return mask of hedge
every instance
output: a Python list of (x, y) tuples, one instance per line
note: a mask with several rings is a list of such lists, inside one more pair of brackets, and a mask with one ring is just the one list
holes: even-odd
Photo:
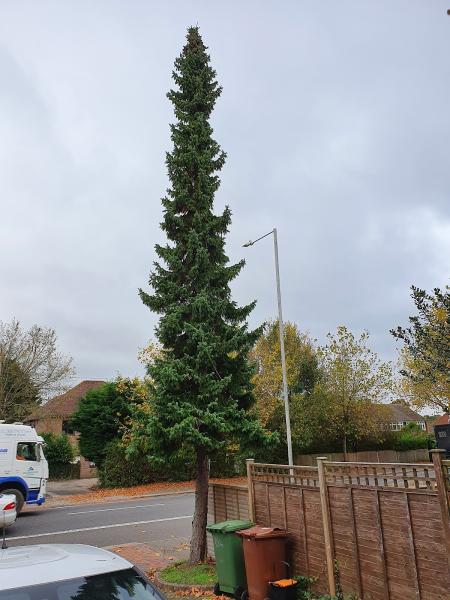
[(44, 453), (49, 465), (49, 479), (70, 479), (79, 477), (79, 465), (74, 464), (75, 456), (75, 450), (69, 439), (69, 437), (65, 434), (43, 433), (42, 436), (45, 442), (45, 446)]
[(150, 462), (145, 455), (139, 455), (127, 456), (126, 449), (120, 441), (116, 440), (108, 444), (102, 465), (98, 470), (100, 487), (127, 487), (160, 481), (183, 481), (192, 479), (194, 475), (194, 463), (193, 456), (181, 453), (169, 463), (156, 465)]

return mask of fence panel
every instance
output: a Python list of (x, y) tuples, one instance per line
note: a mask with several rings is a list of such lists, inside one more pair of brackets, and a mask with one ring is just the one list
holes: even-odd
[[(215, 523), (227, 520), (237, 519), (248, 520), (249, 518), (248, 489), (246, 486), (229, 485), (209, 483), (208, 510), (208, 523)], [(208, 556), (214, 557), (214, 552), (211, 535), (208, 533), (207, 538)]]
[[(448, 578), (443, 520), (440, 512), (435, 467), (430, 464), (382, 464), (334, 463), (324, 462), (328, 494), (330, 500), (334, 550), (334, 557), (338, 561), (343, 589), (357, 591), (361, 597), (386, 598), (393, 600), (408, 598), (444, 598)], [(444, 566), (444, 572), (438, 578), (428, 569), (431, 555)]]
[(350, 463), (321, 461), (319, 467), (307, 467), (259, 464), (248, 461), (248, 488), (238, 486), (210, 485), (210, 522), (233, 518), (246, 518), (249, 514), (260, 524), (286, 528), (290, 535), (290, 552), (293, 574), (317, 577), (316, 590), (325, 593), (334, 587), (333, 566), (337, 560), (343, 591), (356, 593), (363, 600), (448, 600), (450, 585), (450, 461), (444, 461), (438, 450), (433, 452), (433, 463)]
[(294, 574), (300, 574), (317, 578), (316, 589), (326, 588), (326, 572), (325, 549), (319, 487), (318, 471), (317, 467), (307, 467), (279, 465), (251, 464), (251, 482), (254, 504), (254, 520), (260, 524), (274, 526), (286, 529), (290, 534), (290, 545), (291, 569)]
[[(330, 561), (337, 560), (343, 591), (357, 593), (360, 597), (375, 600), (396, 600), (413, 599), (442, 600), (447, 597), (450, 584), (448, 565), (445, 512), (441, 509), (442, 500), (436, 475), (437, 464), (377, 463), (348, 463), (323, 461), (326, 501), (321, 504), (318, 469), (307, 467), (251, 464), (249, 473), (253, 494), (255, 520), (263, 524), (287, 528), (291, 535), (291, 553), (294, 573), (317, 577), (317, 590), (324, 592), (329, 590), (329, 573)], [(450, 491), (450, 461), (441, 463), (443, 478)], [(327, 563), (327, 539), (330, 550)], [(325, 521), (329, 531), (325, 530)]]

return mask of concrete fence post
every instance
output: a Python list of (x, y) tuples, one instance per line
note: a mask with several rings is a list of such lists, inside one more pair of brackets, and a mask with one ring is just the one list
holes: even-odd
[(328, 492), (324, 461), (326, 461), (328, 457), (317, 457), (319, 484), (321, 507), (325, 544), (325, 548), (327, 568), (327, 572), (329, 592), (331, 596), (335, 596), (336, 592), (336, 588), (334, 572), (334, 551), (332, 533), (331, 516), (330, 512)]
[(437, 492), (442, 516), (443, 526), (443, 533), (445, 540), (447, 551), (447, 559), (449, 571), (450, 573), (450, 506), (449, 495), (450, 491), (447, 489), (448, 481), (448, 475), (444, 476), (444, 470), (443, 459), (446, 451), (442, 449), (433, 449), (431, 452), (435, 473), (437, 488)]
[(254, 500), (253, 486), (252, 471), (252, 466), (255, 462), (254, 459), (247, 459), (246, 462), (247, 475), (248, 497), (248, 509), (249, 519), (253, 522), (255, 521)]

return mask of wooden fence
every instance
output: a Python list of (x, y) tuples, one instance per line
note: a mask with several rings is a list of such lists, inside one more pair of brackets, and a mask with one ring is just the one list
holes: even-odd
[(448, 600), (450, 585), (450, 461), (443, 461), (440, 451), (434, 451), (432, 463), (421, 464), (377, 463), (338, 463), (319, 458), (317, 467), (265, 465), (247, 461), (248, 487), (212, 485), (210, 489), (210, 522), (236, 518), (250, 518), (261, 524), (285, 528), (289, 533), (292, 573), (316, 577), (316, 591), (335, 593), (334, 564), (338, 565), (343, 591), (356, 593), (363, 600)]
[[(249, 519), (249, 513), (248, 490), (247, 486), (229, 485), (210, 483), (209, 486), (208, 511), (208, 523), (216, 523), (221, 521), (238, 519), (245, 520)], [(211, 537), (208, 533), (208, 553), (212, 558), (214, 553)]]
[[(405, 451), (387, 450), (369, 451), (349, 452), (345, 455), (339, 452), (333, 453), (326, 453), (328, 460), (333, 461), (360, 462), (399, 463), (408, 463), (429, 462), (429, 449), (417, 449)], [(322, 454), (297, 454), (294, 459), (295, 464), (306, 466), (317, 466), (317, 457), (324, 456), (323, 452)]]

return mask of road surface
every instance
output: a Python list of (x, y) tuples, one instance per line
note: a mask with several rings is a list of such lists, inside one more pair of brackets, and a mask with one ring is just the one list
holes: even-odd
[(135, 542), (146, 543), (156, 547), (171, 549), (187, 542), (190, 538), (194, 499), (194, 494), (183, 494), (141, 498), (124, 501), (76, 505), (35, 510), (23, 513), (7, 531), (8, 545), (12, 546), (45, 543), (81, 543), (104, 547)]

